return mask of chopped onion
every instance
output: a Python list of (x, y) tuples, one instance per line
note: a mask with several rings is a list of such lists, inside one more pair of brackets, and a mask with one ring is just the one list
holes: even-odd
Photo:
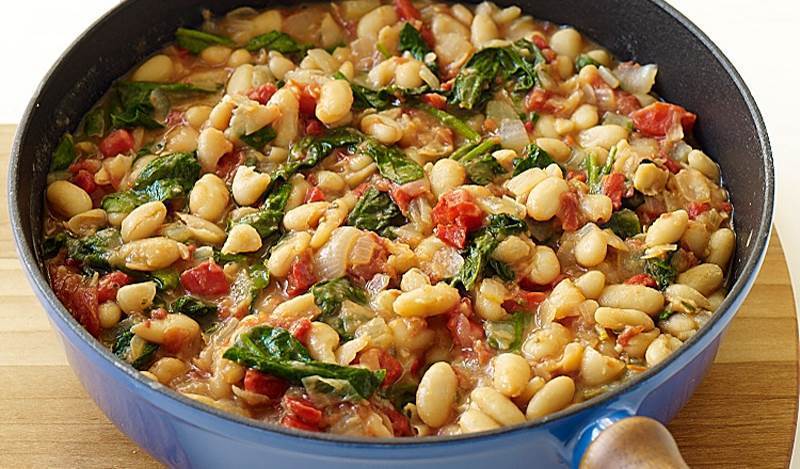
[(363, 233), (354, 244), (349, 256), (350, 265), (362, 265), (370, 263), (376, 248), (376, 243), (372, 236)]
[(604, 66), (599, 66), (598, 73), (603, 80), (612, 88), (616, 88), (620, 86), (620, 80), (615, 76), (613, 72)]
[(496, 100), (492, 100), (487, 103), (487, 117), (498, 123), (500, 142), (503, 147), (511, 149), (520, 153), (530, 142), (527, 132), (517, 113), (512, 106), (505, 102)]
[(365, 290), (371, 295), (369, 296), (374, 296), (388, 287), (392, 278), (385, 274), (380, 273), (375, 275), (365, 284)]
[(658, 68), (655, 64), (640, 65), (632, 62), (621, 63), (613, 72), (618, 79), (622, 89), (633, 94), (646, 94), (650, 92), (653, 85), (654, 85)]
[(329, 240), (314, 256), (314, 265), (317, 276), (322, 280), (330, 280), (338, 278), (344, 275), (346, 271), (349, 254), (361, 233), (357, 228), (347, 226), (340, 227), (333, 231)]

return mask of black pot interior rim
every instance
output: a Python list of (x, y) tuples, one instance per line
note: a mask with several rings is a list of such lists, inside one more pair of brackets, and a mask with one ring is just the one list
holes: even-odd
[(600, 408), (603, 404), (647, 383), (679, 357), (688, 353), (699, 353), (698, 343), (722, 322), (726, 324), (737, 311), (730, 306), (743, 300), (753, 283), (764, 257), (771, 232), (774, 203), (774, 167), (768, 135), (762, 116), (748, 88), (734, 66), (716, 45), (690, 20), (663, 0), (648, 0), (688, 30), (721, 64), (741, 95), (755, 124), (760, 145), (765, 177), (765, 197), (760, 224), (742, 273), (733, 284), (729, 293), (710, 322), (667, 359), (615, 389), (541, 419), (510, 427), (466, 435), (407, 438), (366, 438), (304, 432), (227, 413), (198, 402), (147, 378), (115, 356), (90, 335), (72, 316), (55, 296), (36, 258), (35, 250), (23, 234), (27, 215), (19, 212), (15, 178), (18, 171), (22, 143), (28, 132), (28, 122), (32, 114), (37, 111), (39, 97), (55, 74), (63, 67), (68, 66), (67, 56), (80, 46), (88, 33), (98, 28), (113, 15), (125, 14), (125, 10), (134, 0), (127, 0), (111, 9), (77, 37), (49, 70), (38, 86), (24, 113), (13, 143), (8, 177), (10, 221), (20, 259), (31, 281), (44, 300), (47, 312), (51, 319), (67, 327), (107, 362), (126, 375), (141, 389), (174, 399), (183, 405), (228, 421), (256, 429), (315, 442), (364, 447), (417, 447), (429, 445), (441, 446), (446, 443), (466, 443), (477, 438), (488, 439), (528, 430), (581, 412), (590, 407)]

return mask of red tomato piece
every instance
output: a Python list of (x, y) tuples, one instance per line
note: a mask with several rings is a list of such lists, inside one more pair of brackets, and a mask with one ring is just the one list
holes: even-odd
[(221, 266), (211, 261), (205, 261), (197, 266), (183, 272), (180, 277), (180, 281), (183, 287), (191, 293), (202, 296), (215, 296), (227, 293), (229, 290), (229, 285)]
[(572, 191), (568, 191), (561, 194), (559, 209), (556, 215), (557, 218), (561, 221), (562, 229), (566, 231), (575, 231), (581, 226), (580, 213), (580, 206), (577, 194)]
[(313, 405), (310, 401), (303, 399), (284, 396), (282, 400), (282, 404), (288, 415), (293, 416), (305, 423), (319, 428), (322, 422), (322, 411), (313, 406)]
[(475, 202), (472, 196), (466, 190), (454, 190), (445, 194), (441, 197), (432, 211), (432, 216), (434, 224), (455, 224), (463, 226), (469, 231), (475, 230), (481, 226), (483, 222), (485, 214)]
[(315, 115), (316, 103), (316, 99), (305, 91), (299, 96), (299, 107), (300, 113), (306, 115), (311, 116)]
[(313, 267), (310, 254), (306, 251), (295, 259), (291, 265), (287, 281), (287, 294), (292, 297), (305, 293), (317, 280)]
[(158, 308), (151, 312), (151, 319), (159, 320), (167, 318), (168, 312), (166, 309), (162, 308)]
[(537, 305), (544, 301), (547, 296), (545, 292), (520, 290), (515, 297), (507, 300), (502, 303), (502, 307), (508, 311), (512, 312), (523, 311), (535, 311)]
[(526, 121), (524, 124), (524, 126), (526, 130), (527, 133), (532, 133), (534, 130), (535, 126), (533, 122), (531, 121)]
[(710, 203), (706, 202), (691, 202), (687, 209), (690, 219), (695, 219), (701, 214), (711, 209)]
[(305, 345), (307, 345), (308, 335), (311, 329), (311, 322), (307, 319), (303, 318), (295, 321), (289, 326), (289, 330), (292, 335), (299, 341)]
[(575, 179), (581, 181), (585, 183), (587, 181), (587, 177), (585, 171), (579, 170), (578, 171), (574, 170), (568, 170), (566, 179), (568, 180)]
[(650, 275), (642, 273), (643, 274), (638, 274), (631, 277), (627, 279), (624, 283), (630, 285), (641, 285), (653, 288), (657, 287), (657, 283)]
[(447, 101), (445, 97), (439, 94), (433, 93), (427, 93), (422, 96), (422, 101), (433, 107), (441, 110), (445, 109)]
[(254, 369), (247, 369), (244, 379), (244, 390), (264, 395), (272, 399), (276, 399), (282, 396), (289, 387), (289, 383), (284, 380), (271, 375), (263, 373)]
[(687, 111), (682, 107), (677, 105), (661, 102), (655, 102), (630, 114), (636, 128), (638, 130), (644, 134), (655, 137), (664, 137), (669, 131), (676, 119), (683, 126), (684, 130), (689, 131), (691, 130), (696, 120), (696, 115)]
[(267, 104), (270, 98), (274, 95), (277, 90), (277, 88), (274, 84), (270, 83), (266, 83), (250, 90), (247, 94), (248, 98), (256, 101), (263, 105)]
[(617, 113), (621, 115), (627, 116), (637, 110), (641, 108), (641, 105), (636, 97), (628, 92), (616, 90), (618, 91), (615, 91), (617, 107)]
[(297, 418), (293, 416), (289, 415), (285, 415), (281, 420), (281, 425), (290, 428), (314, 432), (319, 432), (320, 428), (316, 426), (308, 424)]
[(91, 173), (95, 173), (99, 170), (102, 165), (101, 161), (94, 159), (80, 159), (72, 163), (68, 168), (69, 172), (74, 175), (81, 171), (81, 170), (85, 170)]
[(395, 0), (395, 8), (399, 17), (406, 20), (413, 19), (421, 19), (421, 14), (417, 8), (412, 4), (411, 0)]
[(727, 202), (721, 202), (719, 208), (720, 211), (725, 211), (723, 212), (729, 213), (733, 211), (733, 207), (731, 203)]
[(318, 136), (322, 135), (325, 131), (325, 126), (318, 120), (314, 118), (308, 119), (305, 127), (305, 131), (307, 135)]
[(324, 192), (317, 187), (318, 186), (314, 186), (308, 190), (305, 196), (304, 203), (312, 202), (325, 201), (326, 199)]
[(409, 419), (403, 414), (395, 409), (391, 406), (381, 406), (380, 409), (383, 414), (390, 420), (393, 428), (393, 433), (395, 437), (409, 436), (413, 436), (413, 432), (412, 432)]
[(527, 110), (530, 111), (553, 113), (556, 109), (551, 105), (548, 102), (551, 96), (551, 92), (539, 87), (535, 87), (525, 98), (524, 104)]
[(58, 298), (77, 321), (86, 328), (88, 332), (95, 337), (99, 336), (101, 329), (98, 311), (98, 299), (97, 288), (89, 285), (85, 278), (74, 269), (63, 265), (50, 264), (48, 268), (53, 290)]
[(463, 226), (455, 224), (440, 224), (435, 227), (435, 232), (438, 238), (452, 246), (462, 249), (466, 246), (467, 232), (466, 228)]
[(538, 34), (534, 35), (533, 36), (533, 41), (536, 46), (540, 49), (550, 48), (549, 47), (549, 45), (546, 39), (542, 36)]
[(618, 210), (621, 206), (623, 194), (625, 193), (625, 176), (621, 173), (617, 172), (613, 172), (604, 178), (602, 186), (602, 192), (612, 200), (613, 209)]
[(627, 346), (630, 340), (635, 336), (644, 331), (644, 326), (626, 326), (621, 334), (617, 338), (617, 343), (622, 346)]
[(224, 154), (218, 161), (215, 171), (215, 174), (225, 181), (230, 181), (238, 168), (244, 162), (245, 154), (241, 151), (235, 151)]
[(668, 158), (666, 158), (664, 162), (664, 165), (671, 173), (676, 174), (682, 169), (682, 166), (678, 162)]
[(116, 271), (105, 275), (99, 279), (98, 288), (98, 302), (101, 303), (116, 299), (116, 295), (119, 288), (128, 284), (131, 282), (131, 277), (120, 271)]
[(447, 323), (447, 327), (455, 344), (463, 348), (472, 348), (475, 342), (484, 338), (484, 330), (480, 325), (470, 320), (467, 316), (462, 313), (451, 314), (451, 316)]
[(72, 178), (72, 182), (90, 194), (98, 187), (94, 180), (94, 175), (85, 169), (81, 169)]
[(379, 363), (381, 367), (387, 371), (383, 382), (381, 386), (387, 388), (396, 382), (402, 375), (404, 370), (401, 363), (392, 355), (384, 350), (381, 350), (381, 353), (379, 357)]
[(106, 157), (111, 157), (128, 152), (134, 148), (134, 140), (131, 133), (124, 129), (119, 129), (112, 132), (108, 135), (100, 142), (99, 147), (102, 154)]

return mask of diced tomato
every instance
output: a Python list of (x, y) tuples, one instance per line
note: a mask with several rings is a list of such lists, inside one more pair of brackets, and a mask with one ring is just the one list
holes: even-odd
[(304, 203), (323, 201), (325, 201), (326, 197), (323, 191), (316, 186), (312, 186), (307, 192), (305, 196)]
[(58, 298), (78, 322), (85, 327), (90, 334), (97, 338), (101, 331), (98, 310), (98, 299), (97, 288), (89, 285), (87, 280), (73, 268), (52, 263), (48, 267), (52, 288)]
[(657, 287), (657, 283), (650, 275), (642, 273), (633, 276), (627, 279), (624, 283), (630, 285), (641, 285), (653, 288)]
[(315, 118), (309, 118), (306, 123), (305, 130), (305, 134), (313, 136), (318, 136), (322, 135), (325, 131), (325, 127), (320, 121)]
[(308, 424), (297, 418), (293, 416), (289, 415), (285, 415), (281, 420), (281, 425), (287, 427), (302, 430), (314, 432), (319, 432), (321, 429), (317, 426)]
[(131, 277), (120, 271), (116, 271), (105, 275), (99, 279), (98, 288), (98, 302), (101, 303), (116, 299), (116, 295), (119, 288), (128, 284), (131, 282)]
[(172, 110), (167, 114), (165, 121), (167, 127), (172, 127), (178, 125), (182, 123), (184, 119), (184, 114), (182, 111)]
[(644, 326), (625, 326), (623, 331), (617, 338), (617, 343), (623, 347), (628, 345), (630, 340), (644, 330)]
[(288, 415), (292, 416), (309, 425), (317, 427), (318, 430), (322, 422), (322, 411), (313, 406), (313, 405), (310, 401), (303, 399), (284, 396), (282, 400), (282, 405)]
[(542, 54), (544, 55), (546, 63), (551, 63), (556, 59), (557, 55), (555, 51), (550, 48), (544, 48), (546, 49), (542, 49)]
[(400, 18), (405, 20), (416, 19), (421, 19), (421, 14), (419, 10), (412, 4), (411, 0), (395, 0), (395, 8), (397, 13)]
[(168, 311), (164, 308), (157, 308), (150, 313), (150, 318), (156, 320), (161, 320), (166, 318), (168, 314)]
[(433, 107), (441, 110), (445, 109), (447, 101), (445, 97), (439, 94), (433, 93), (427, 93), (422, 96), (422, 101)]
[(300, 113), (308, 116), (312, 116), (315, 114), (316, 104), (316, 99), (310, 94), (306, 90), (299, 96), (299, 107)]
[(215, 170), (215, 174), (225, 181), (231, 181), (239, 166), (243, 164), (245, 156), (244, 152), (240, 151), (234, 151), (225, 154), (219, 159)]
[(630, 114), (632, 120), (636, 129), (646, 135), (656, 137), (664, 137), (669, 131), (676, 119), (682, 125), (685, 131), (691, 131), (697, 116), (680, 106), (662, 102), (655, 102)]
[(271, 375), (260, 372), (254, 369), (247, 369), (244, 378), (244, 390), (267, 396), (272, 399), (276, 399), (282, 396), (290, 385), (284, 380)]
[(274, 84), (270, 83), (266, 83), (259, 86), (250, 90), (247, 94), (248, 98), (256, 101), (263, 105), (267, 104), (270, 98), (274, 95), (277, 90), (277, 88)]
[(695, 219), (701, 214), (711, 209), (710, 203), (706, 202), (695, 202), (690, 203), (687, 210), (690, 218)]
[(524, 124), (524, 126), (526, 130), (527, 133), (531, 133), (533, 132), (535, 128), (535, 124), (531, 121), (526, 121)]
[(447, 327), (455, 344), (463, 348), (472, 348), (475, 342), (484, 338), (484, 329), (478, 324), (470, 320), (467, 316), (462, 313), (456, 313), (451, 315), (447, 323)]
[(455, 83), (455, 79), (453, 78), (441, 84), (441, 90), (443, 91), (447, 91), (451, 90)]
[(384, 240), (374, 233), (368, 233), (374, 243), (370, 258), (366, 263), (360, 259), (358, 263), (352, 262), (349, 266), (347, 271), (350, 276), (360, 281), (365, 283), (372, 279), (377, 273), (387, 273), (391, 275), (393, 274), (385, 268), (390, 254), (384, 242)]
[(549, 45), (547, 41), (542, 35), (536, 34), (534, 35), (533, 36), (533, 41), (536, 46), (540, 49), (550, 48), (549, 47)]
[(456, 189), (445, 194), (441, 197), (432, 211), (432, 217), (434, 224), (455, 224), (463, 226), (469, 231), (475, 230), (481, 226), (483, 222), (485, 214), (475, 202), (471, 194), (465, 190)]
[(682, 169), (682, 166), (676, 161), (669, 158), (665, 158), (664, 165), (671, 173), (676, 174)]
[(575, 179), (581, 181), (585, 183), (587, 181), (587, 177), (585, 171), (579, 170), (568, 170), (567, 175), (567, 180)]
[(719, 210), (724, 212), (729, 213), (733, 211), (733, 207), (731, 203), (727, 202), (721, 202), (718, 208)]
[(467, 232), (466, 227), (455, 224), (440, 224), (435, 227), (435, 233), (437, 237), (449, 245), (462, 249), (466, 246)]
[(408, 417), (395, 409), (391, 405), (381, 406), (380, 411), (391, 421), (394, 436), (398, 437), (409, 436), (413, 436), (413, 434)]
[(119, 129), (112, 132), (108, 135), (100, 142), (99, 147), (102, 154), (106, 157), (112, 157), (117, 155), (126, 153), (134, 148), (134, 140), (131, 133), (124, 129)]
[(292, 297), (305, 293), (317, 280), (313, 267), (311, 257), (307, 250), (305, 251), (293, 261), (290, 267), (290, 272), (287, 279), (287, 294)]
[(577, 194), (572, 191), (568, 191), (561, 194), (559, 208), (556, 216), (561, 222), (562, 229), (566, 231), (575, 231), (581, 226), (580, 213), (580, 205)]
[(69, 172), (74, 175), (78, 173), (82, 170), (85, 170), (92, 174), (97, 172), (103, 164), (101, 161), (94, 159), (80, 159), (72, 163), (68, 168)]
[(556, 110), (547, 103), (552, 94), (548, 91), (539, 87), (535, 87), (531, 92), (526, 95), (524, 103), (526, 110), (531, 111), (552, 113)]
[(502, 307), (509, 312), (526, 311), (530, 312), (535, 310), (537, 305), (544, 301), (547, 296), (545, 292), (520, 290), (513, 298), (506, 300), (502, 303)]
[(303, 344), (307, 346), (307, 343), (312, 325), (311, 326), (311, 321), (305, 318), (303, 318), (293, 322), (289, 327), (290, 333), (299, 341)]
[(97, 186), (94, 180), (94, 175), (85, 169), (81, 169), (72, 178), (72, 182), (81, 188), (88, 193), (92, 193), (96, 188)]
[(625, 177), (622, 173), (616, 172), (612, 172), (612, 173), (604, 177), (602, 187), (602, 192), (612, 200), (612, 205), (615, 210), (619, 209), (621, 206), (623, 194), (625, 193)]
[(180, 277), (180, 281), (183, 287), (191, 293), (203, 296), (215, 296), (227, 293), (229, 290), (229, 285), (221, 266), (209, 260), (202, 263), (195, 267), (183, 272)]
[(403, 368), (401, 363), (392, 355), (385, 350), (381, 350), (379, 361), (381, 367), (387, 371), (383, 382), (381, 386), (385, 389), (395, 383), (403, 374)]
[(635, 96), (629, 93), (624, 91), (616, 90), (615, 95), (617, 107), (617, 113), (621, 115), (627, 116), (642, 107), (638, 100)]
[(368, 182), (363, 182), (354, 188), (352, 191), (356, 197), (356, 198), (360, 199), (363, 195), (372, 185)]

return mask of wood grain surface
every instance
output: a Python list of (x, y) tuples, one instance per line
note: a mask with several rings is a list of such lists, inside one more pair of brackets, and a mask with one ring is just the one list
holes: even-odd
[[(49, 467), (93, 467), (147, 468), (160, 466), (111, 424), (89, 398), (67, 365), (61, 346), (41, 307), (35, 298), (18, 262), (10, 229), (7, 208), (7, 164), (14, 126), (0, 126), (0, 273), (0, 375), (0, 468)], [(690, 402), (669, 426), (690, 467), (787, 467), (793, 442), (798, 400), (797, 324), (788, 272), (777, 236), (773, 236), (764, 265), (754, 288), (724, 337), (716, 362)]]

